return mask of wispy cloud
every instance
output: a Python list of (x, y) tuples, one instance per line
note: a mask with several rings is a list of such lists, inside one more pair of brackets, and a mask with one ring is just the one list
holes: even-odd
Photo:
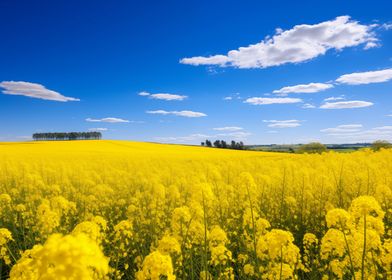
[(221, 127), (213, 128), (213, 130), (220, 131), (239, 131), (244, 129), (241, 127), (232, 126), (228, 126), (226, 127)]
[(332, 84), (322, 83), (310, 83), (308, 84), (302, 84), (291, 86), (287, 86), (282, 88), (278, 90), (274, 90), (273, 93), (278, 94), (298, 93), (314, 93), (326, 90), (334, 87), (333, 86)]
[(291, 120), (263, 120), (263, 122), (268, 123), (270, 124), (266, 125), (271, 128), (293, 128), (301, 126), (301, 122), (302, 121), (293, 119)]
[(366, 84), (377, 83), (388, 82), (386, 81), (392, 80), (392, 68), (387, 69), (375, 71), (360, 72), (342, 75), (335, 81), (342, 84), (355, 85)]
[(131, 121), (124, 119), (111, 117), (107, 117), (107, 118), (96, 119), (92, 118), (87, 118), (86, 121), (89, 122), (97, 122), (114, 123), (128, 123)]
[(213, 134), (209, 135), (209, 134), (198, 133), (192, 134), (185, 136), (177, 136), (161, 137), (157, 137), (153, 138), (157, 141), (164, 142), (178, 142), (183, 143), (201, 141), (208, 139), (213, 140), (218, 139), (230, 141), (231, 140), (246, 140), (249, 135), (250, 137), (251, 133), (249, 132), (241, 131), (237, 131), (235, 132)]
[(297, 25), (288, 30), (277, 29), (277, 32), (272, 37), (268, 37), (256, 44), (230, 51), (225, 55), (215, 55), (207, 57), (199, 56), (181, 59), (180, 63), (198, 66), (199, 65), (214, 65), (222, 67), (226, 67), (230, 66), (240, 68), (263, 68), (280, 65), (288, 63), (297, 63), (304, 62), (325, 54), (329, 50), (334, 49), (339, 51), (345, 48), (364, 45), (366, 49), (377, 46), (378, 39), (376, 37), (373, 30), (375, 26), (361, 24), (357, 21), (351, 20), (349, 16), (341, 16), (331, 20), (312, 25), (306, 24)]
[(146, 113), (151, 114), (168, 115), (172, 115), (184, 117), (195, 118), (199, 117), (203, 117), (208, 116), (204, 113), (191, 111), (187, 110), (179, 111), (172, 111), (158, 110), (154, 110), (152, 111), (146, 111)]
[(324, 99), (324, 101), (332, 101), (343, 100), (345, 99), (344, 95), (340, 95), (342, 96), (334, 97), (335, 96), (329, 97)]
[(312, 104), (308, 103), (307, 103), (303, 105), (302, 108), (307, 109), (311, 109), (316, 108), (316, 106)]
[(386, 30), (392, 30), (392, 23), (385, 23), (381, 25), (381, 29), (382, 28)]
[(365, 101), (360, 101), (354, 100), (356, 101), (347, 101), (331, 102), (327, 102), (321, 105), (320, 108), (323, 109), (343, 109), (360, 108), (372, 106), (375, 105), (371, 102)]
[(254, 105), (262, 105), (279, 104), (283, 104), (298, 103), (302, 102), (302, 99), (298, 98), (272, 98), (256, 97), (252, 97), (245, 100), (244, 103), (248, 103)]
[(345, 128), (339, 129), (340, 126), (336, 127), (337, 129), (332, 128), (323, 130), (321, 131), (328, 134), (327, 135), (335, 138), (340, 139), (345, 142), (349, 141), (356, 142), (369, 142), (382, 139), (383, 140), (392, 140), (392, 126), (387, 126), (375, 127), (370, 129), (364, 130), (360, 129), (359, 124), (357, 128)]
[(70, 101), (80, 101), (80, 99), (75, 98), (71, 97), (67, 97), (55, 91), (46, 88), (40, 84), (21, 81), (4, 81), (0, 83), (0, 88), (4, 88), (3, 89), (2, 93), (10, 95), (17, 95), (46, 100), (65, 102)]
[(185, 96), (187, 95), (182, 95), (167, 93), (156, 93), (154, 94), (144, 91), (137, 94), (140, 96), (147, 96), (152, 99), (154, 99), (170, 101), (176, 100), (177, 101), (181, 101), (189, 97)]
[(90, 128), (87, 130), (92, 131), (100, 131), (101, 132), (106, 131), (109, 129), (107, 128)]
[(319, 131), (326, 133), (345, 133), (356, 132), (361, 130), (363, 126), (362, 124), (348, 124), (344, 125), (340, 125), (336, 127), (330, 128), (322, 129)]
[(196, 133), (197, 134), (192, 134), (185, 136), (177, 136), (161, 137), (157, 137), (153, 138), (157, 141), (164, 142), (190, 142), (204, 140), (211, 137), (211, 135), (202, 134)]

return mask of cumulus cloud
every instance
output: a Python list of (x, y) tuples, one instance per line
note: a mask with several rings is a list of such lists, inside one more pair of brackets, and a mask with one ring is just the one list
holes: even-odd
[(314, 93), (326, 90), (334, 87), (333, 86), (332, 84), (320, 83), (310, 83), (308, 84), (301, 84), (293, 86), (290, 86), (284, 87), (278, 90), (274, 90), (273, 93), (278, 94), (298, 93)]
[(376, 47), (378, 41), (373, 30), (376, 26), (360, 24), (358, 21), (351, 20), (349, 16), (341, 16), (331, 20), (312, 25), (306, 24), (297, 25), (290, 29), (285, 31), (281, 29), (277, 30), (274, 36), (265, 38), (261, 42), (237, 49), (229, 51), (226, 55), (215, 55), (206, 57), (200, 56), (180, 59), (181, 63), (197, 66), (200, 65), (214, 65), (222, 67), (226, 67), (230, 66), (240, 68), (265, 68), (290, 63), (297, 63), (304, 62), (325, 54), (329, 50), (335, 50), (339, 51), (345, 48), (362, 45), (366, 48)]
[(298, 103), (302, 102), (302, 99), (296, 98), (270, 98), (256, 97), (252, 97), (245, 100), (244, 103), (248, 103), (254, 105), (262, 105), (279, 104), (283, 104)]
[(327, 102), (321, 105), (319, 108), (324, 109), (342, 109), (359, 108), (368, 107), (374, 105), (372, 102), (362, 101), (340, 101), (338, 102)]
[(335, 81), (342, 84), (355, 85), (366, 84), (377, 83), (388, 82), (386, 81), (392, 80), (392, 68), (387, 69), (375, 71), (360, 72), (342, 75)]
[(91, 128), (87, 130), (92, 131), (103, 131), (101, 132), (106, 131), (109, 129), (107, 128)]
[(0, 88), (4, 88), (3, 89), (2, 93), (10, 95), (18, 95), (46, 100), (65, 102), (70, 101), (80, 101), (80, 99), (75, 98), (71, 97), (67, 97), (55, 91), (46, 88), (40, 84), (21, 81), (4, 81), (0, 83)]
[(363, 127), (362, 124), (348, 124), (344, 125), (340, 125), (336, 127), (323, 129), (319, 131), (326, 133), (347, 133), (360, 131), (362, 128)]
[(263, 122), (268, 123), (270, 123), (266, 126), (273, 128), (293, 128), (301, 126), (301, 122), (302, 121), (293, 119), (291, 120), (263, 120)]
[(171, 111), (159, 110), (155, 110), (153, 111), (146, 111), (146, 113), (151, 114), (169, 115), (173, 115), (177, 116), (193, 118), (199, 117), (203, 117), (208, 116), (204, 113), (191, 111), (186, 110), (180, 111)]
[(129, 123), (130, 121), (125, 119), (110, 117), (106, 117), (108, 118), (95, 119), (91, 118), (87, 118), (86, 121), (89, 122), (98, 122), (115, 123)]
[(236, 131), (243, 130), (243, 128), (242, 127), (230, 126), (226, 126), (228, 127), (223, 127), (213, 128), (213, 130), (220, 131)]
[(147, 96), (152, 99), (154, 99), (170, 101), (174, 100), (181, 101), (187, 98), (187, 96), (183, 95), (174, 94), (166, 93), (160, 93), (152, 94), (148, 92), (143, 91), (138, 94), (140, 96)]

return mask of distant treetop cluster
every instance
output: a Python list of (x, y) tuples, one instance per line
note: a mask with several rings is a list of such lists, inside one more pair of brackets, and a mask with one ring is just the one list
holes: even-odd
[(201, 142), (201, 144), (202, 146), (220, 148), (225, 148), (230, 149), (243, 150), (244, 148), (244, 144), (242, 141), (238, 142), (237, 142), (233, 140), (229, 143), (223, 140), (217, 140), (212, 143), (211, 141), (207, 139), (205, 142)]
[(61, 132), (57, 132), (53, 133), (34, 133), (32, 137), (34, 138), (32, 139), (38, 141), (57, 140), (98, 140), (102, 138), (102, 136), (101, 132), (67, 132), (69, 133)]

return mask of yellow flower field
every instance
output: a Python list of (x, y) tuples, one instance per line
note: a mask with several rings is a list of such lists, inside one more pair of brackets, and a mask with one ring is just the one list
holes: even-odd
[(117, 141), (73, 141), (57, 142), (0, 143), (0, 269), (1, 279), (154, 279), (390, 279), (392, 275), (392, 150), (374, 152), (367, 150), (347, 154), (329, 153), (308, 155), (239, 151), (198, 147)]

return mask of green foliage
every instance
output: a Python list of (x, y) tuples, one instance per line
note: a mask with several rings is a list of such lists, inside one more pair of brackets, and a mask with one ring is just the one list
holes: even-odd
[(298, 153), (320, 153), (320, 154), (327, 151), (327, 147), (325, 145), (318, 142), (310, 142), (312, 143), (301, 145), (299, 149), (298, 148)]
[(392, 147), (392, 144), (387, 141), (383, 140), (378, 140), (374, 142), (373, 142), (371, 146), (371, 147), (374, 151), (378, 151), (382, 149), (387, 149)]

